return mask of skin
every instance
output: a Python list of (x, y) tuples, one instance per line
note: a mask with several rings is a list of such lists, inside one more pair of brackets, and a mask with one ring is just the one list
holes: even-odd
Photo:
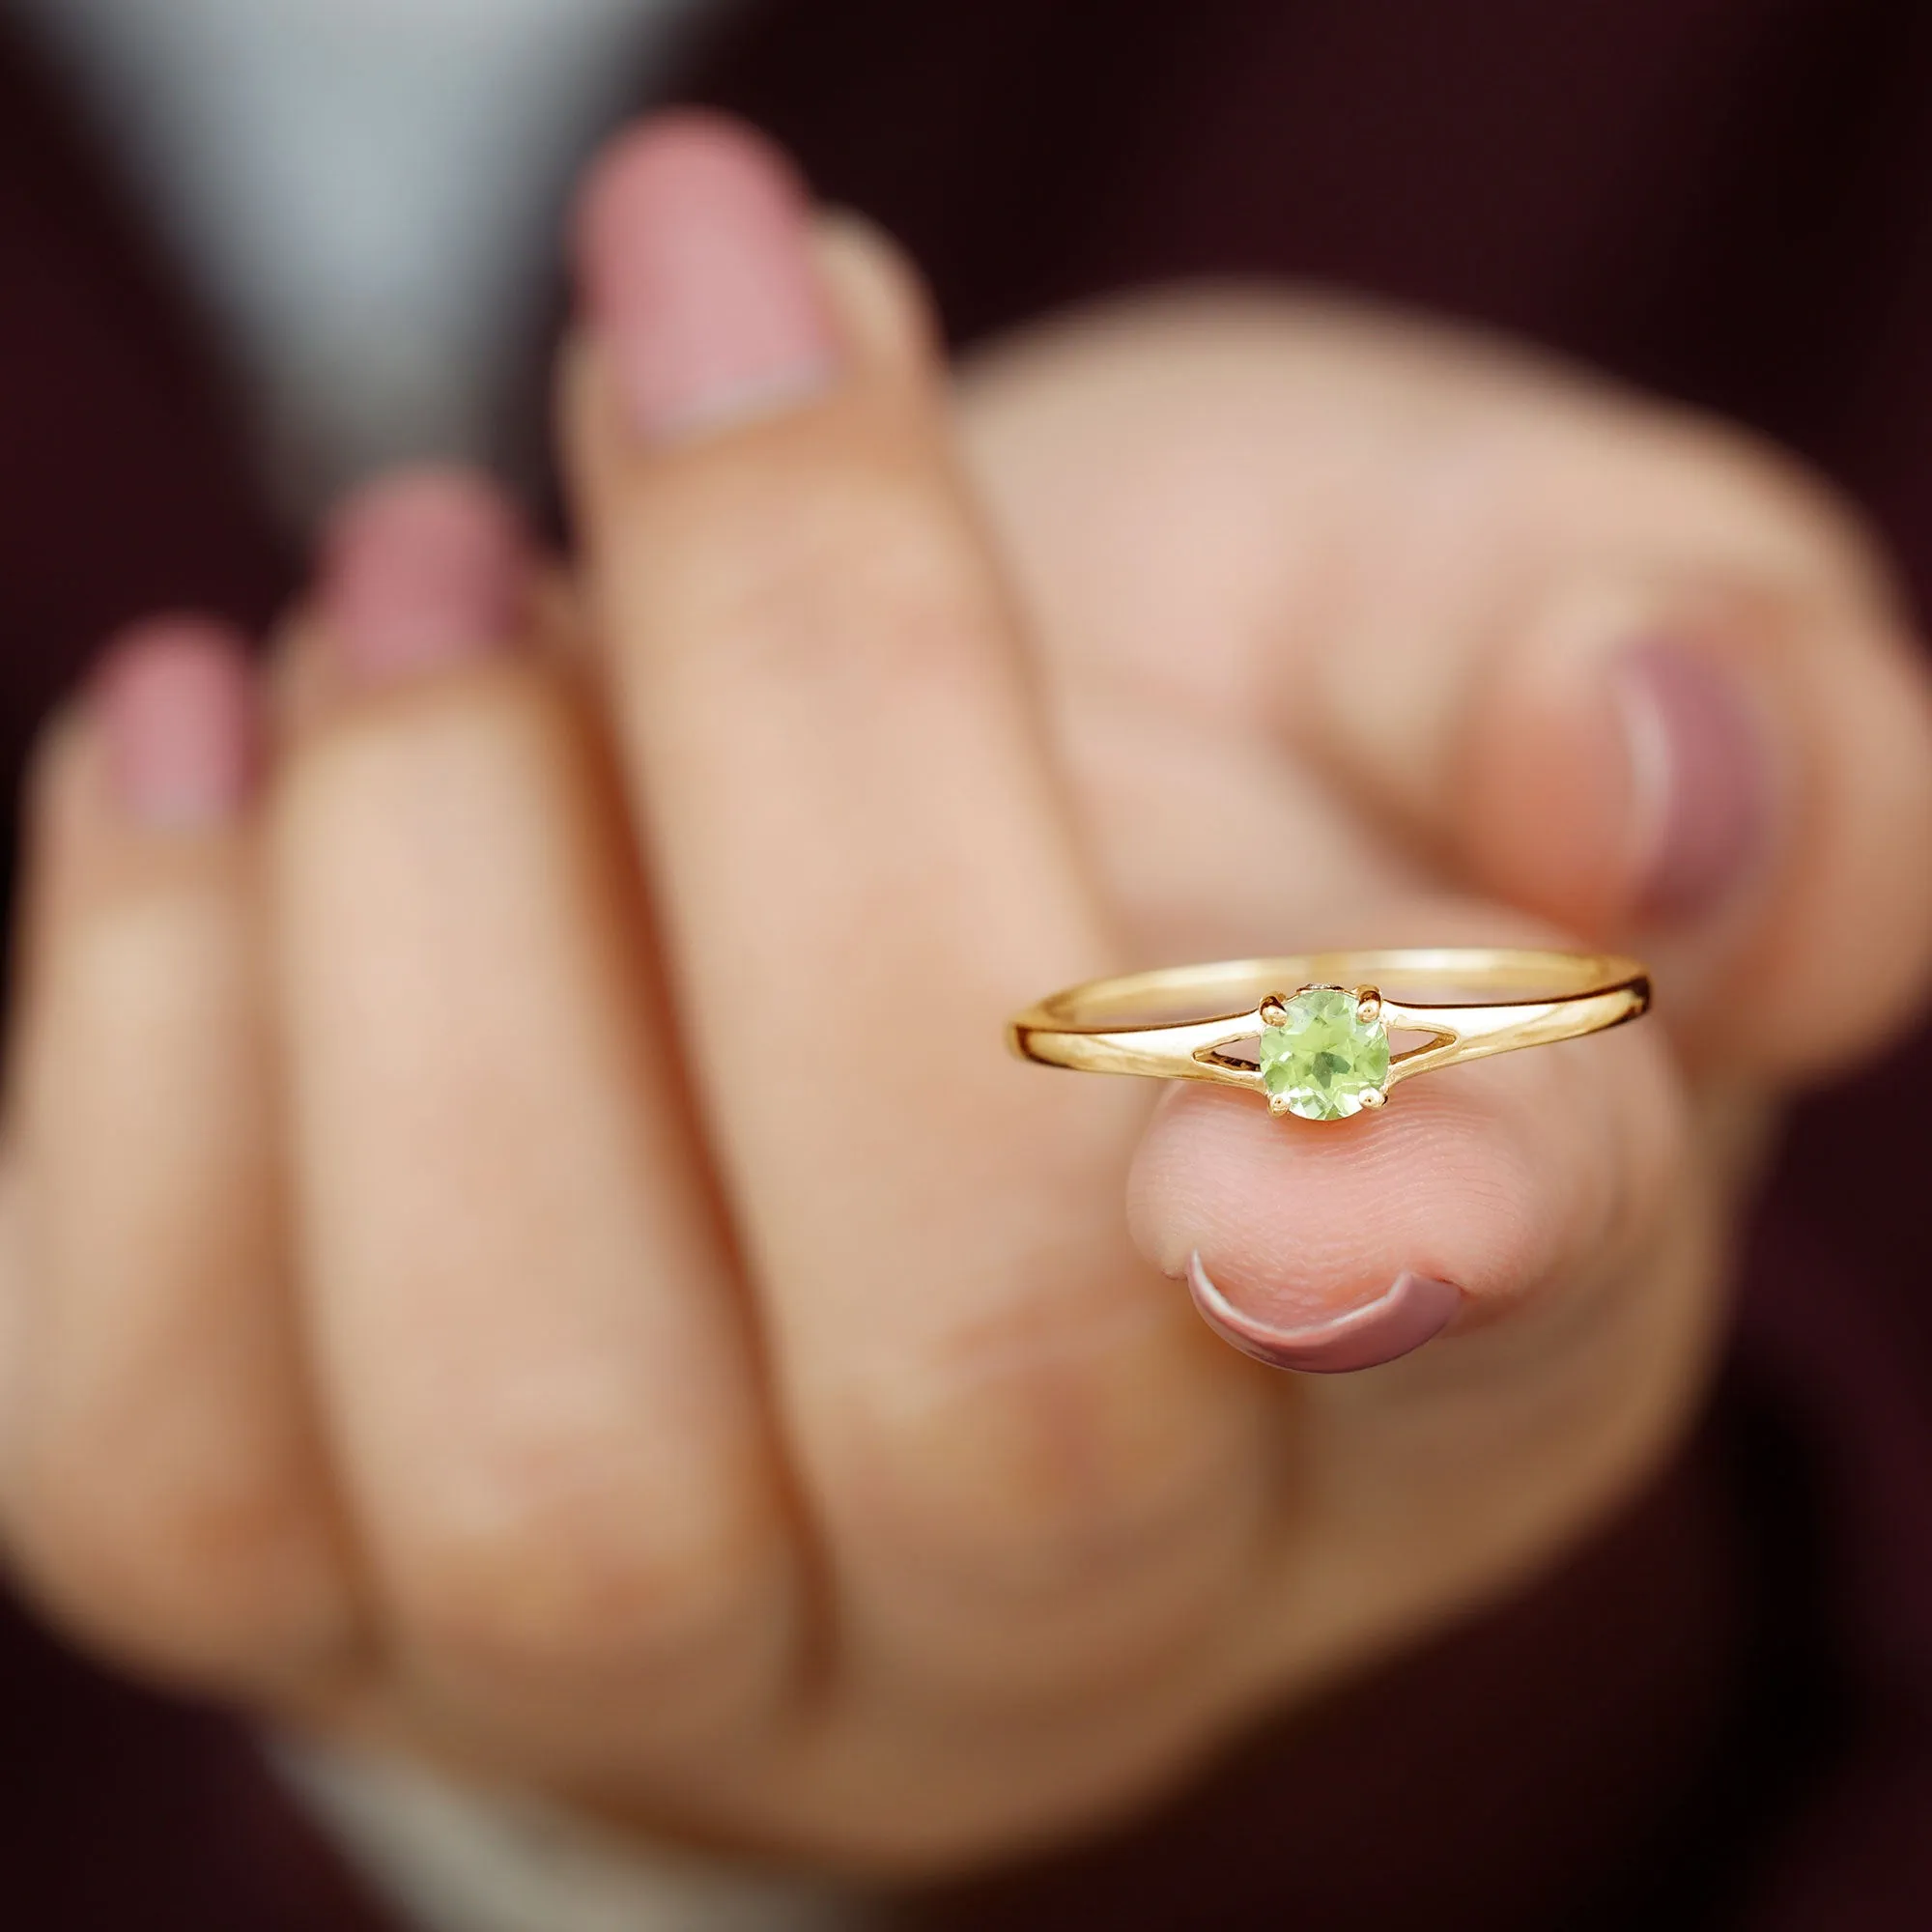
[[(835, 221), (812, 243), (839, 368), (819, 392), (652, 444), (627, 421), (594, 331), (566, 367), (558, 432), (584, 538), (575, 587), (497, 646), (385, 683), (342, 676), (315, 609), (293, 624), (282, 719), (258, 790), (221, 823), (156, 831), (118, 809), (86, 706), (51, 734), (39, 766), (0, 1225), (0, 1522), (18, 1577), (66, 1625), (126, 1664), (296, 1721), (530, 1783), (642, 1829), (866, 1874), (932, 1875), (1130, 1814), (1238, 1733), (1531, 1577), (1612, 1510), (1673, 1448), (1720, 1339), (1727, 1248), (1778, 1091), (1878, 1048), (1915, 1009), (1932, 948), (1932, 745), (1924, 692), (1881, 568), (1843, 509), (1762, 450), (1521, 354), (1406, 320), (1277, 297), (1202, 297), (1112, 307), (1019, 341), (950, 386), (910, 272), (874, 236)], [(1556, 935), (1631, 944), (1656, 959), (1663, 997), (1652, 1022), (1416, 1081), (1382, 1115), (1304, 1131), (1229, 1094), (1046, 1074), (998, 1051), (1005, 1016), (1048, 989), (1124, 965), (1282, 950)], [(1725, 901), (1663, 928), (1643, 920), (1641, 810), (1604, 668), (1626, 644), (1690, 636), (1751, 694), (1789, 806), (1762, 866)], [(1350, 1309), (1412, 1269), (1463, 1290), (1449, 1330), (1406, 1359), (1350, 1376), (1283, 1376), (1218, 1343), (1176, 1281), (1198, 1249), (1230, 1291), (1287, 1294), (1307, 1320)]]

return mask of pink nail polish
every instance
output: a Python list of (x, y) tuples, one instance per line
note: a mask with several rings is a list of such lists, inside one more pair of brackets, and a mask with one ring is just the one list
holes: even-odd
[(1230, 1345), (1269, 1366), (1310, 1373), (1345, 1373), (1380, 1365), (1417, 1350), (1442, 1330), (1460, 1307), (1463, 1293), (1453, 1284), (1411, 1272), (1405, 1272), (1377, 1299), (1317, 1322), (1288, 1325), (1237, 1305), (1211, 1279), (1197, 1253), (1190, 1257), (1186, 1278), (1194, 1304), (1208, 1324)]
[(834, 335), (808, 245), (809, 198), (784, 156), (755, 132), (721, 116), (683, 112), (655, 121), (617, 142), (597, 165), (579, 208), (577, 250), (585, 306), (601, 336), (637, 432), (648, 440), (667, 440), (762, 413), (810, 395), (831, 381), (837, 358)]
[(1710, 655), (1677, 643), (1659, 640), (1630, 651), (1616, 668), (1616, 687), (1627, 737), (1643, 854), (1635, 908), (1639, 921), (1651, 924), (1688, 923), (1718, 909), (1750, 872), (1770, 839), (1774, 799), (1769, 755), (1759, 721), (1736, 680)]
[(105, 768), (112, 794), (130, 819), (149, 829), (186, 832), (211, 828), (232, 819), (246, 802), (259, 770), (262, 737), (258, 689), (244, 642), (231, 628), (213, 620), (183, 616), (147, 622), (127, 633), (111, 646), (95, 676), (94, 698), (102, 735)]
[(353, 495), (337, 511), (325, 534), (318, 573), (318, 608), (342, 665), (357, 678), (381, 682), (474, 661), (513, 641), (525, 618), (534, 565), (527, 532), (516, 509), (500, 491), (482, 477), (460, 470), (419, 470), (385, 478)]

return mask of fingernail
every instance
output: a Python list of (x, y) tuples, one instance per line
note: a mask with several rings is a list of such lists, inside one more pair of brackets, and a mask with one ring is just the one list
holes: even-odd
[(376, 683), (475, 661), (514, 641), (525, 617), (533, 568), (529, 540), (521, 517), (503, 494), (482, 477), (456, 470), (421, 470), (384, 479), (350, 497), (332, 518), (323, 540), (317, 589), (319, 612), (340, 661), (354, 675)]
[(1615, 668), (1616, 688), (1632, 768), (1640, 858), (1635, 911), (1641, 923), (1679, 924), (1716, 911), (1748, 875), (1768, 843), (1774, 804), (1770, 762), (1761, 724), (1736, 679), (1708, 654), (1662, 640), (1630, 651)]
[(185, 617), (155, 621), (128, 632), (111, 646), (95, 677), (93, 694), (102, 735), (107, 778), (113, 796), (130, 818), (150, 830), (195, 831), (232, 820), (247, 800), (258, 771), (262, 745), (258, 691), (243, 640), (228, 627), (212, 620)]
[(784, 156), (752, 130), (719, 116), (681, 112), (619, 140), (595, 170), (579, 208), (578, 255), (585, 307), (602, 339), (637, 433), (650, 440), (668, 440), (766, 412), (809, 396), (831, 381), (837, 360), (834, 337), (809, 247), (809, 201)]
[(1236, 1304), (1211, 1280), (1198, 1253), (1190, 1257), (1186, 1278), (1194, 1304), (1208, 1324), (1230, 1345), (1269, 1366), (1311, 1373), (1343, 1373), (1378, 1366), (1415, 1350), (1439, 1333), (1458, 1310), (1463, 1294), (1452, 1283), (1406, 1271), (1376, 1300), (1313, 1323), (1286, 1323)]

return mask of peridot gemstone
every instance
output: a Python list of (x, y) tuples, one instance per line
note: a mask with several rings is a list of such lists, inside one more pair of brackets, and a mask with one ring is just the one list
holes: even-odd
[(1359, 1112), (1370, 1095), (1383, 1092), (1389, 1068), (1387, 1031), (1380, 1019), (1365, 1021), (1357, 1017), (1355, 997), (1338, 988), (1310, 987), (1283, 1001), (1283, 1024), (1263, 1026), (1260, 1037), (1260, 1069), (1264, 1088), (1271, 1101), (1283, 1101), (1290, 1112), (1309, 1120), (1339, 1120)]

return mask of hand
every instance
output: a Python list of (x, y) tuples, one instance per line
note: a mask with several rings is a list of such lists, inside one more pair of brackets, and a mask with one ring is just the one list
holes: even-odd
[[(584, 541), (578, 598), (518, 593), (516, 537), (472, 487), (399, 484), (354, 508), (287, 648), (275, 742), (250, 763), (248, 685), (231, 645), (176, 624), (129, 644), (42, 758), (15, 1033), (0, 1289), (0, 1517), (20, 1577), (68, 1624), (129, 1662), (284, 1716), (534, 1782), (644, 1827), (876, 1871), (954, 1867), (1127, 1810), (1250, 1722), (1520, 1582), (1622, 1498), (1673, 1444), (1719, 1335), (1727, 1232), (1776, 1091), (1882, 1042), (1918, 997), (1932, 901), (1918, 865), (1932, 814), (1926, 698), (1883, 579), (1844, 514), (1759, 451), (1507, 351), (1383, 318), (1261, 298), (1131, 307), (1062, 326), (973, 376), (961, 399), (967, 465), (908, 271), (850, 222), (803, 223), (772, 160), (729, 129), (684, 120), (621, 145), (590, 186), (581, 237), (592, 327), (566, 369), (563, 439)], [(1298, 949), (1536, 936), (1553, 930), (1641, 945), (1662, 968), (1658, 1020), (1418, 1081), (1385, 1114), (1313, 1130), (1229, 1095), (1044, 1073), (1004, 1056), (1003, 1020), (1042, 992), (1120, 966)], [(1178, 1280), (1195, 1270), (1288, 1358), (1321, 1365), (1323, 1326), (1412, 1277), (1446, 1286), (1439, 1335), (1384, 1324), (1384, 1365), (1325, 1378), (1262, 1368), (1209, 1334)]]

